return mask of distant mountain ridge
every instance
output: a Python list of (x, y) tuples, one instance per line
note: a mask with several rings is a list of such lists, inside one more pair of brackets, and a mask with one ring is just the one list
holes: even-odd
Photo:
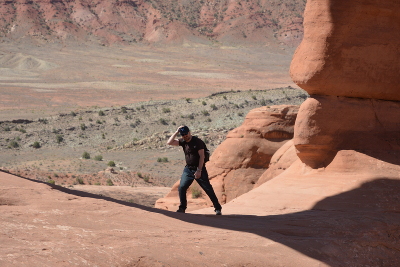
[(35, 1), (27, 0), (0, 0), (0, 38), (17, 41), (31, 39), (43, 42), (66, 41), (83, 41), (96, 42), (107, 45), (115, 43), (122, 43), (127, 44), (139, 42), (169, 44), (220, 42), (224, 44), (257, 45), (267, 45), (284, 44), (290, 46), (298, 46), (303, 36), (303, 13), (306, 0), (153, 0), (39, 0)]

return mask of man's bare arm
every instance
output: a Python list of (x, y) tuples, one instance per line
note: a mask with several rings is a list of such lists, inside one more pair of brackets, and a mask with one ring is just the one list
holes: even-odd
[(176, 139), (175, 139), (179, 132), (179, 129), (183, 126), (180, 126), (172, 136), (168, 139), (167, 144), (170, 145), (175, 146), (179, 146), (179, 141)]

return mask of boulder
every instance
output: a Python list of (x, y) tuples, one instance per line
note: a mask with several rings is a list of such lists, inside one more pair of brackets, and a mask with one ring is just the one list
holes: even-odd
[(400, 95), (399, 87), (400, 81), (400, 16), (400, 1), (396, 0), (342, 1), (336, 0), (308, 0), (306, 6), (304, 17), (304, 38), (294, 54), (290, 69), (290, 73), (293, 81), (310, 94), (368, 98), (400, 101)]

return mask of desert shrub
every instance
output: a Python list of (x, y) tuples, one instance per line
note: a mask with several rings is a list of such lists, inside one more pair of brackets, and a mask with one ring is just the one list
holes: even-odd
[(106, 183), (108, 187), (109, 186), (113, 186), (114, 185), (111, 179), (107, 179)]
[(192, 198), (195, 199), (196, 199), (202, 196), (202, 192), (199, 188), (195, 187), (193, 187), (191, 188)]
[(98, 186), (102, 184), (99, 182), (97, 182), (93, 185), (98, 185)]
[(26, 133), (26, 130), (22, 128), (18, 129), (16, 129), (22, 133)]
[(263, 106), (266, 106), (266, 102), (265, 99), (262, 99), (260, 103), (262, 107)]
[(90, 154), (89, 153), (85, 151), (82, 155), (82, 158), (85, 159), (90, 159)]
[(162, 109), (163, 113), (170, 113), (171, 112), (170, 108), (164, 108)]
[(243, 112), (239, 112), (237, 115), (241, 117), (243, 117), (244, 113)]
[(78, 184), (82, 184), (83, 186), (84, 182), (83, 179), (78, 177), (79, 178), (76, 178), (77, 185)]
[(19, 146), (19, 144), (15, 141), (14, 140), (10, 142), (8, 147), (11, 148), (18, 148)]
[(105, 116), (105, 114), (101, 109), (98, 113), (99, 116)]
[(102, 161), (103, 159), (102, 155), (96, 155), (94, 158), (94, 160), (98, 161)]
[(191, 99), (192, 98), (186, 98), (185, 101), (186, 99), (187, 103), (190, 103)]
[(127, 113), (127, 111), (126, 107), (122, 107), (121, 109), (122, 113)]
[(64, 140), (62, 135), (56, 135), (56, 139), (57, 143), (60, 143), (64, 141), (62, 140)]
[(97, 120), (96, 122), (97, 124), (101, 124), (103, 123), (99, 120)]
[(32, 144), (32, 147), (37, 149), (41, 147), (40, 143), (36, 141)]
[(144, 181), (148, 183), (150, 179), (151, 178), (147, 175), (146, 174), (143, 178)]
[(211, 118), (206, 118), (208, 119), (205, 121), (210, 122), (212, 121)]
[(55, 181), (51, 179), (47, 181), (47, 183), (55, 185)]
[(257, 97), (254, 95), (252, 96), (253, 100), (257, 100)]
[(85, 124), (83, 122), (80, 126), (81, 130), (85, 130), (87, 128)]
[(87, 119), (91, 122), (94, 120), (91, 118)]
[(47, 119), (43, 119), (39, 118), (38, 120), (39, 122), (44, 124), (48, 124), (48, 120)]
[(191, 114), (187, 117), (192, 120), (195, 118), (193, 114)]
[(74, 111), (71, 111), (70, 115), (74, 117), (77, 115)]
[(143, 178), (143, 176), (141, 172), (138, 172), (137, 175), (139, 178)]
[(164, 158), (159, 157), (157, 160), (157, 162), (169, 162), (168, 158), (166, 157), (162, 157)]
[(202, 101), (202, 105), (206, 105), (208, 104), (204, 101)]
[(125, 115), (125, 119), (128, 120), (132, 119), (132, 116), (130, 115)]
[(106, 134), (102, 133), (102, 139), (106, 139), (105, 135)]
[(209, 116), (210, 115), (208, 111), (204, 110), (203, 109), (202, 114), (205, 116)]
[(227, 100), (227, 98), (224, 94), (223, 99), (226, 100)]
[(168, 125), (168, 123), (165, 119), (161, 118), (160, 117), (159, 122), (164, 125)]
[(107, 165), (110, 167), (115, 167), (116, 165), (114, 161), (109, 161)]
[(210, 107), (213, 109), (211, 110), (218, 110), (217, 106), (214, 104), (213, 103)]

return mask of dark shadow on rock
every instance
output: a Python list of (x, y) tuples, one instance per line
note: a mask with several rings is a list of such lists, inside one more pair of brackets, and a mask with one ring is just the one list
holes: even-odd
[(189, 223), (229, 230), (252, 233), (271, 240), (289, 247), (307, 256), (332, 266), (400, 266), (400, 180), (396, 180), (385, 178), (378, 179), (365, 183), (360, 187), (334, 196), (328, 197), (316, 204), (312, 209), (288, 214), (263, 216), (243, 215), (224, 215), (220, 216), (208, 215), (185, 214), (152, 208), (90, 193), (74, 190), (19, 176), (20, 177), (34, 182), (46, 184), (59, 191), (81, 197), (87, 197), (105, 200), (127, 206), (161, 214)]
[(396, 180), (381, 178), (364, 184), (356, 189), (326, 198), (318, 203), (310, 210), (288, 214), (265, 216), (231, 215), (219, 216), (189, 215), (177, 218), (187, 222), (236, 231), (249, 232), (275, 241), (298, 251), (309, 257), (313, 258), (332, 266), (400, 266), (400, 180)]

